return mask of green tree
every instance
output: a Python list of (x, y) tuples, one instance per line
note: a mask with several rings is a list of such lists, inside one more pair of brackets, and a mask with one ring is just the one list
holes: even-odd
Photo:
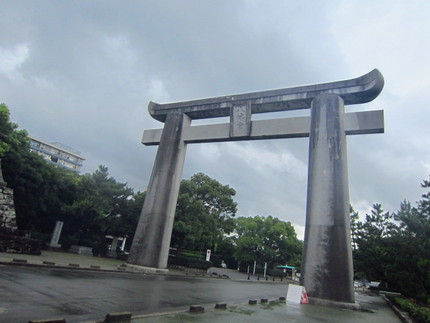
[(266, 217), (258, 216), (254, 217), (241, 217), (236, 219), (236, 230), (237, 235), (235, 239), (236, 246), (235, 257), (242, 264), (247, 263), (251, 264), (254, 260), (261, 264), (267, 262), (270, 269), (277, 265), (282, 265), (289, 264), (295, 266), (300, 266), (303, 243), (299, 240), (293, 227), (290, 222), (285, 222), (275, 217), (270, 216)]
[(10, 121), (10, 113), (9, 109), (6, 104), (2, 103), (0, 103), (0, 156), (2, 156), (9, 150), (9, 146), (8, 141), (9, 141), (9, 137), (17, 127), (17, 125), (11, 122)]
[[(395, 261), (392, 261), (393, 269), (389, 274), (387, 278), (393, 288), (398, 290), (407, 296), (417, 298), (423, 301), (430, 301), (430, 198), (430, 192), (426, 192), (421, 196), (421, 200), (417, 203), (417, 207), (412, 207), (410, 202), (406, 201), (401, 202), (400, 210), (395, 214), (395, 218), (399, 223), (399, 229), (393, 239), (394, 247)], [(430, 188), (430, 180), (424, 180), (421, 186), (426, 189)]]
[[(428, 192), (422, 195), (422, 199), (417, 203), (417, 207), (413, 207), (409, 201), (403, 201), (398, 212), (391, 214), (382, 211), (381, 205), (375, 204), (370, 215), (366, 215), (365, 222), (357, 221), (356, 214), (352, 216), (353, 228), (353, 243), (354, 269), (357, 277), (361, 277), (382, 282), (384, 287), (401, 293), (408, 297), (412, 297), (426, 302), (429, 298), (430, 282), (430, 201), (430, 193)], [(422, 188), (430, 188), (430, 181), (423, 181)]]
[(129, 205), (126, 209), (121, 212), (121, 217), (116, 217), (117, 222), (110, 225), (119, 229), (121, 233), (117, 235), (127, 237), (127, 240), (125, 248), (127, 251), (130, 249), (142, 208), (146, 196), (146, 192), (136, 192), (129, 200)]
[(15, 204), (18, 228), (31, 232), (39, 238), (49, 241), (56, 220), (65, 222), (61, 237), (63, 241), (88, 245), (98, 244), (103, 246), (105, 235), (123, 236), (132, 237), (140, 212), (145, 194), (140, 192), (136, 194), (124, 183), (117, 182), (114, 178), (109, 176), (107, 167), (101, 166), (92, 174), (79, 175), (69, 170), (49, 164), (41, 157), (35, 153), (30, 151), (29, 139), (25, 130), (18, 130), (17, 125), (9, 121), (9, 108), (4, 104), (0, 104), (0, 157), (3, 163), (4, 176), (9, 186), (14, 190)]
[(136, 216), (134, 205), (134, 195), (133, 190), (124, 183), (117, 182), (114, 178), (109, 176), (107, 167), (100, 165), (98, 169), (92, 174), (86, 174), (79, 177), (78, 181), (77, 194), (76, 199), (69, 204), (65, 204), (62, 209), (64, 226), (69, 234), (73, 236), (76, 243), (83, 245), (104, 244), (104, 235), (124, 236), (129, 233), (123, 224), (123, 220), (132, 213)]
[(217, 181), (202, 173), (198, 173), (192, 176), (190, 180), (183, 180), (181, 183), (172, 235), (171, 245), (177, 248), (179, 254), (185, 248), (193, 250), (205, 250), (209, 248), (216, 252), (218, 244), (222, 241), (224, 234), (230, 233), (234, 228), (234, 223), (231, 218), (236, 214), (237, 204), (233, 201), (233, 197), (236, 193), (235, 190), (227, 185), (223, 185)]
[(238, 267), (238, 261), (235, 256), (236, 249), (236, 245), (234, 239), (230, 237), (225, 236), (219, 244), (216, 253), (220, 260), (223, 260), (228, 268), (233, 269), (239, 268)]
[(18, 130), (14, 129), (8, 136), (8, 149), (4, 154), (2, 161), (2, 165), (4, 177), (8, 184), (14, 191), (14, 196), (18, 228), (22, 230), (36, 231), (43, 234), (47, 235), (47, 239), (56, 221), (61, 213), (60, 210), (62, 205), (74, 199), (77, 175), (70, 171), (58, 168), (45, 162), (42, 158), (29, 150), (29, 141), (26, 130)]
[[(361, 273), (359, 276), (365, 275), (368, 280), (382, 280), (386, 274), (387, 266), (390, 257), (390, 253), (387, 247), (387, 244), (395, 228), (393, 221), (393, 215), (388, 212), (384, 212), (380, 204), (374, 204), (370, 214), (366, 214), (365, 222), (354, 221), (352, 226), (353, 230), (352, 238), (354, 246), (353, 254), (355, 271)], [(358, 217), (357, 213), (353, 214), (354, 219)]]
[(361, 223), (359, 220), (359, 213), (355, 211), (353, 207), (350, 204), (350, 217), (351, 221), (350, 225), (351, 229), (351, 242), (353, 250), (353, 251), (357, 250), (358, 245), (358, 241), (361, 227)]
[(10, 121), (10, 113), (9, 109), (6, 104), (0, 102), (0, 184), (4, 184), (4, 180), (2, 170), (2, 165), (1, 161), (6, 152), (10, 150), (10, 143), (11, 138), (10, 138), (14, 131), (18, 126)]

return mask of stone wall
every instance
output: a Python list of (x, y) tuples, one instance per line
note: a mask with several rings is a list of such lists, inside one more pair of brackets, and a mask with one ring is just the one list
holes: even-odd
[(13, 193), (13, 189), (6, 187), (0, 187), (0, 228), (5, 228), (12, 231), (17, 230), (16, 217), (14, 202)]

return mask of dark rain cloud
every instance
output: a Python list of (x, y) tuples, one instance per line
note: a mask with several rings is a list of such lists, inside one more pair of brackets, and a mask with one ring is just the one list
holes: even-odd
[[(384, 108), (386, 115), (386, 134), (348, 137), (351, 202), (362, 212), (367, 212), (372, 203), (381, 202), (387, 210), (395, 211), (402, 199), (417, 200), (420, 194), (419, 182), (427, 177), (430, 169), (427, 119), (428, 65), (422, 53), (429, 52), (429, 22), (417, 19), (430, 6), (413, 0), (408, 6), (400, 2), (370, 5), (355, 1), (334, 1), (329, 4), (315, 1), (222, 1), (212, 2), (190, 1), (16, 1), (1, 1), (0, 40), (0, 100), (10, 106), (12, 119), (35, 136), (48, 141), (59, 141), (81, 150), (86, 159), (84, 172), (93, 172), (99, 164), (107, 165), (112, 176), (139, 190), (146, 189), (157, 147), (142, 147), (140, 140), (144, 129), (163, 127), (161, 123), (150, 118), (147, 112), (147, 101), (168, 102), (325, 82), (356, 77), (378, 66), (386, 78), (386, 88), (373, 103), (355, 107), (347, 107), (347, 111)], [(273, 215), (292, 222), (302, 234), (306, 199), (307, 139), (195, 145), (188, 148), (184, 173), (186, 179), (199, 170), (236, 189), (240, 215)], [(403, 30), (409, 27), (422, 36), (412, 38)], [(271, 118), (279, 115), (268, 115), (255, 118)], [(401, 17), (402, 27), (397, 23)]]

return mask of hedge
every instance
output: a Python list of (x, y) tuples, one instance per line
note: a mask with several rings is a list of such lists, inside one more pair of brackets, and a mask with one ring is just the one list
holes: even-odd
[(408, 299), (401, 297), (389, 297), (393, 302), (403, 310), (409, 313), (413, 318), (419, 322), (426, 323), (430, 323), (430, 309), (426, 307), (417, 304)]
[[(206, 257), (206, 253), (202, 254), (201, 252), (195, 251), (183, 250), (180, 254), (181, 257), (197, 259), (204, 261), (205, 257)], [(214, 254), (212, 254), (211, 257), (212, 266), (217, 267), (221, 267), (222, 260), (221, 259), (218, 255)]]
[[(290, 272), (284, 273), (283, 269), (279, 268), (275, 268), (271, 269), (267, 268), (266, 273), (266, 275), (273, 277), (286, 277), (290, 275), (292, 274)], [(264, 273), (264, 267), (260, 266), (256, 266), (255, 274), (258, 275), (263, 275)], [(240, 271), (244, 273), (247, 273), (248, 268), (248, 264), (247, 263), (244, 263), (240, 264)], [(250, 273), (253, 273), (253, 264), (249, 264), (249, 269)]]
[(185, 267), (201, 269), (207, 270), (209, 268), (213, 266), (212, 262), (193, 258), (191, 258), (180, 256), (169, 255), (168, 262), (168, 264), (175, 265), (183, 266)]

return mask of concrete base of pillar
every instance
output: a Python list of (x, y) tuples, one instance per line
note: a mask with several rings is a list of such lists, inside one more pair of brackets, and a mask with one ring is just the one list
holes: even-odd
[(333, 307), (347, 309), (361, 311), (362, 309), (361, 305), (357, 303), (353, 303), (339, 302), (328, 300), (317, 298), (312, 297), (308, 297), (310, 305), (311, 304), (324, 306)]
[(142, 266), (138, 265), (130, 264), (127, 263), (122, 265), (123, 266), (126, 268), (138, 271), (145, 273), (151, 274), (160, 273), (167, 273), (170, 271), (167, 269), (163, 269), (159, 268)]

